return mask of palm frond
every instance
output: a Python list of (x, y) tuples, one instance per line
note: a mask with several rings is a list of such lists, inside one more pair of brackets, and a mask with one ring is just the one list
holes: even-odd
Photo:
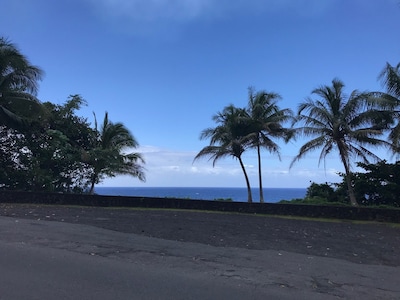
[(25, 92), (36, 95), (38, 87), (38, 81), (41, 80), (44, 73), (41, 69), (35, 66), (31, 65), (27, 58), (21, 54), (18, 48), (12, 43), (4, 38), (0, 38), (0, 92), (17, 90), (18, 91)]
[(379, 106), (376, 101), (377, 93), (360, 92), (355, 90), (346, 98), (343, 92), (344, 85), (340, 80), (334, 79), (331, 87), (327, 86), (322, 86), (312, 92), (320, 98), (315, 100), (308, 98), (298, 106), (298, 115), (295, 123), (300, 122), (305, 125), (296, 129), (296, 134), (300, 134), (314, 138), (301, 147), (298, 154), (293, 160), (291, 166), (308, 152), (313, 151), (322, 146), (319, 163), (336, 147), (339, 151), (340, 156), (347, 169), (349, 163), (348, 159), (351, 155), (365, 159), (369, 157), (376, 158), (375, 154), (366, 147), (388, 147), (390, 143), (378, 138), (383, 135), (383, 130), (389, 128), (389, 125), (393, 123), (393, 116), (384, 110), (371, 109)]
[(290, 167), (291, 169), (294, 164), (294, 163), (298, 161), (308, 154), (308, 153), (313, 151), (325, 145), (327, 141), (326, 142), (325, 136), (319, 136), (305, 143), (300, 149), (298, 155), (295, 156), (290, 165)]
[(31, 65), (27, 58), (19, 52), (16, 46), (5, 38), (0, 38), (0, 105), (3, 112), (3, 117), (0, 124), (8, 124), (14, 127), (14, 128), (24, 126), (28, 119), (37, 116), (41, 113), (41, 107), (40, 102), (36, 98), (38, 87), (38, 81), (42, 79), (43, 73), (38, 67)]
[(386, 63), (386, 65), (377, 78), (380, 79), (383, 86), (385, 86), (388, 93), (400, 98), (400, 63), (395, 66), (393, 66), (388, 63)]
[(207, 157), (208, 155), (210, 162), (212, 159), (213, 164), (213, 168), (215, 166), (216, 162), (220, 159), (224, 157), (230, 156), (234, 156), (231, 150), (228, 148), (223, 147), (219, 146), (206, 146), (195, 156), (194, 161), (199, 159), (203, 157)]

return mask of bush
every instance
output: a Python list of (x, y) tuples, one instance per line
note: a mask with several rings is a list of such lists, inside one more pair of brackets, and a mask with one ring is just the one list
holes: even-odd
[(233, 202), (233, 199), (231, 198), (217, 198), (213, 200), (216, 201), (222, 201), (229, 202)]

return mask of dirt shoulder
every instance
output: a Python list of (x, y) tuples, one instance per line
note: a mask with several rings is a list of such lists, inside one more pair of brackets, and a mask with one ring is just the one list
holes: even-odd
[(381, 223), (355, 223), (344, 221), (301, 220), (267, 216), (230, 213), (202, 212), (179, 210), (162, 210), (85, 207), (52, 206), (11, 204), (0, 204), (0, 216), (38, 220), (54, 221), (89, 225), (111, 230), (176, 241), (200, 243), (220, 247), (231, 247), (261, 250), (277, 250), (309, 255), (342, 259), (356, 263), (395, 266), (400, 266), (400, 256), (397, 251), (400, 247), (400, 227)]

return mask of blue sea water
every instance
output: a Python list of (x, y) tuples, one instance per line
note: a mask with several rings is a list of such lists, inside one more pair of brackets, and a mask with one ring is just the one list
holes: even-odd
[[(206, 200), (225, 199), (231, 199), (238, 202), (247, 202), (247, 188), (232, 188), (200, 187), (98, 187), (94, 189), (96, 193), (102, 195), (130, 196), (149, 197), (170, 197), (188, 199)], [(263, 188), (265, 202), (274, 203), (278, 202), (281, 200), (290, 200), (298, 198), (304, 198), (306, 192), (306, 188)], [(259, 202), (259, 192), (258, 188), (252, 188), (253, 202)]]

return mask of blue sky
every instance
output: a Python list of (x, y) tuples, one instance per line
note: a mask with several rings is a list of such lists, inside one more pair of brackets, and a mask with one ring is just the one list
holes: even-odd
[[(215, 167), (206, 159), (193, 162), (193, 157), (209, 142), (199, 140), (200, 131), (213, 125), (211, 116), (230, 103), (243, 108), (247, 103), (247, 87), (279, 93), (283, 98), (279, 103), (280, 107), (293, 109), (318, 86), (328, 84), (336, 77), (345, 82), (347, 92), (354, 90), (383, 90), (377, 78), (386, 62), (393, 64), (400, 62), (400, 42), (398, 35), (400, 24), (400, 2), (395, 0), (102, 0), (2, 0), (2, 16), (0, 20), (0, 33), (14, 42), (33, 64), (40, 66), (47, 73), (40, 85), (39, 99), (62, 104), (70, 94), (79, 94), (88, 101), (88, 105), (78, 113), (93, 121), (92, 112), (101, 118), (107, 110), (112, 121), (125, 123), (142, 146), (138, 150), (146, 158), (147, 182), (143, 183), (128, 177), (119, 177), (103, 182), (108, 186), (246, 186), (237, 160), (229, 159), (218, 162)], [(332, 182), (341, 180), (335, 173), (344, 171), (334, 152), (323, 165), (318, 166), (319, 152), (312, 153), (289, 170), (290, 162), (305, 141), (300, 139), (289, 144), (280, 144), (282, 161), (264, 151), (263, 156), (264, 187), (307, 187), (310, 182)], [(257, 187), (257, 164), (255, 152), (249, 152), (243, 158), (248, 169), (252, 186)], [(389, 159), (390, 155), (383, 150), (381, 156)]]

